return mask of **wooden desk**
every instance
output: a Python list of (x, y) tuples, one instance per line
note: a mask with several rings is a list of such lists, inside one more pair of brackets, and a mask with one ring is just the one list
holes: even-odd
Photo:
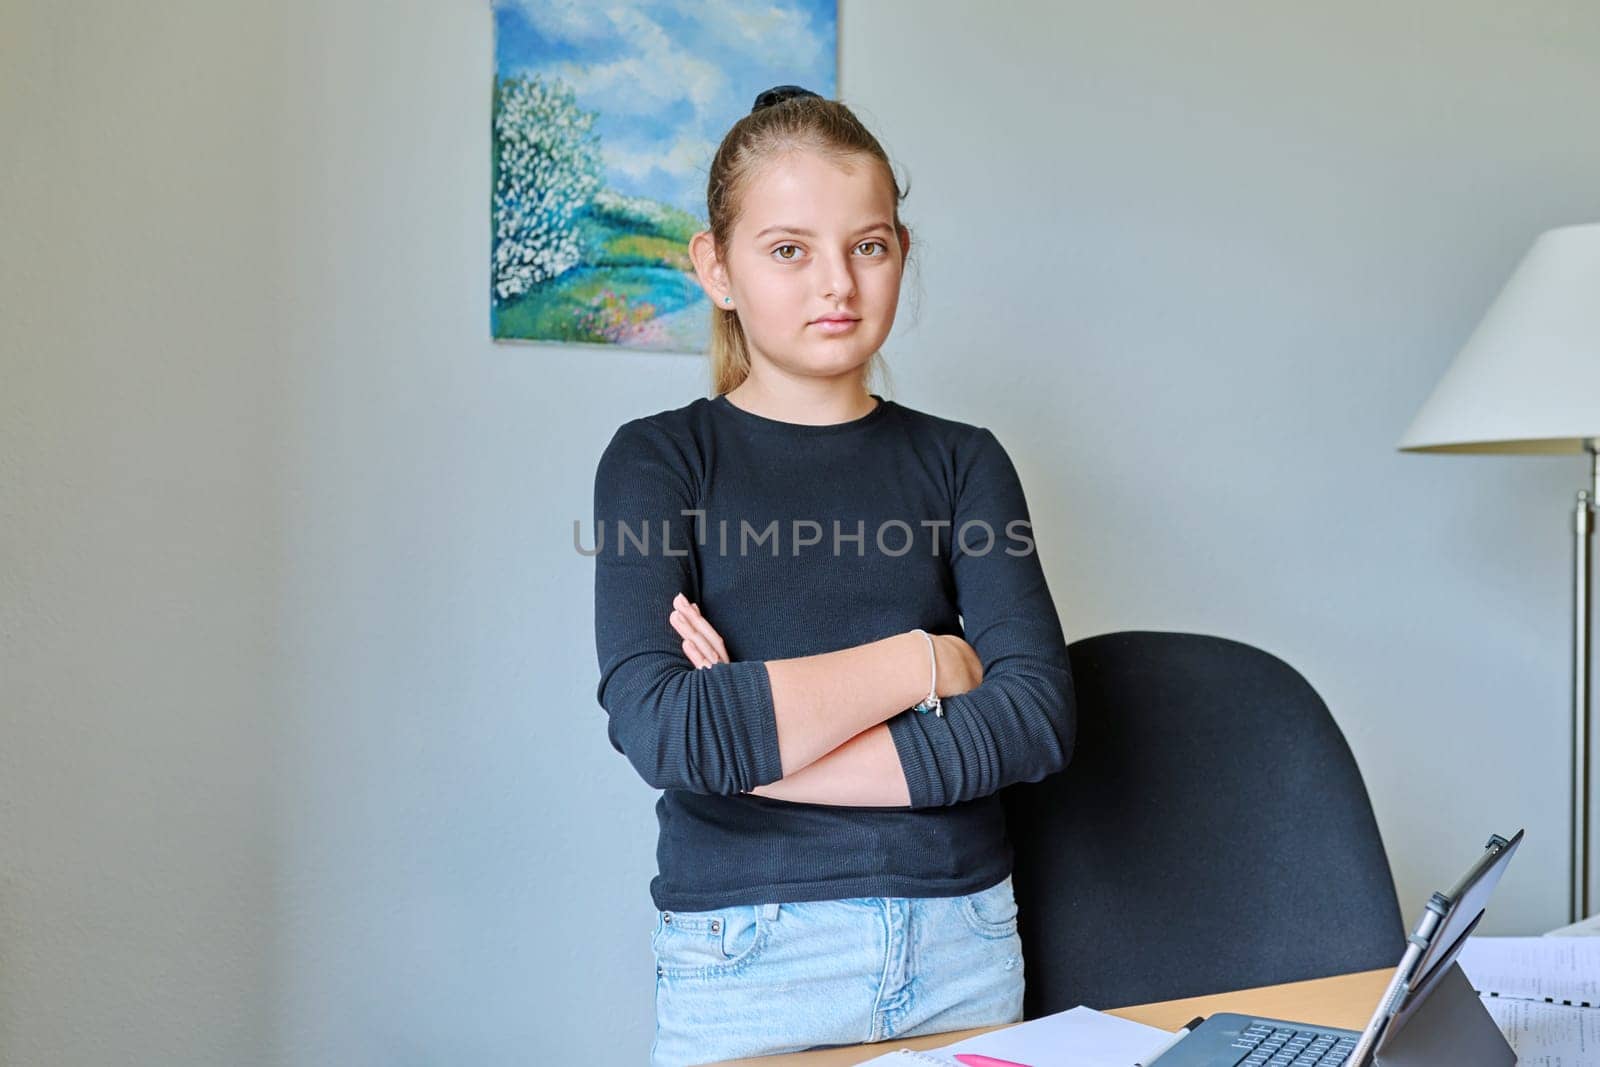
[[(1384, 969), (1295, 983), (1108, 1010), (1111, 1014), (1167, 1030), (1176, 1030), (1195, 1017), (1230, 1011), (1358, 1030), (1364, 1028), (1394, 969)], [(991, 1027), (893, 1040), (875, 1044), (727, 1061), (713, 1067), (849, 1067), (897, 1048), (932, 1049), (995, 1029)]]

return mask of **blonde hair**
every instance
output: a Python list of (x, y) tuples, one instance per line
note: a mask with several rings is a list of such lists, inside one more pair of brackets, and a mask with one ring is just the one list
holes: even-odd
[[(724, 260), (742, 205), (742, 196), (759, 169), (773, 159), (794, 150), (810, 150), (842, 165), (863, 157), (869, 165), (880, 167), (894, 195), (894, 224), (899, 241), (899, 205), (909, 193), (909, 182), (903, 191), (887, 155), (877, 139), (845, 104), (808, 93), (761, 105), (735, 123), (722, 140), (710, 167), (707, 191), (707, 216), (717, 255)], [(744, 331), (735, 310), (713, 307), (710, 328), (709, 366), (713, 394), (724, 394), (741, 384), (750, 374), (750, 354)], [(866, 381), (876, 372), (889, 376), (881, 351), (873, 354), (866, 367)]]

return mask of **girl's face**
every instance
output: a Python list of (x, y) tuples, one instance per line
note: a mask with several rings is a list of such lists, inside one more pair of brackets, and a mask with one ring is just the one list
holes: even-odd
[[(754, 361), (764, 358), (785, 374), (812, 377), (856, 375), (887, 338), (894, 321), (909, 233), (894, 230), (894, 194), (879, 168), (863, 157), (848, 161), (849, 170), (810, 151), (795, 151), (770, 162), (747, 184), (740, 214), (726, 250), (722, 294), (734, 297), (730, 306), (714, 293), (712, 301), (737, 311)], [(841, 315), (851, 321), (830, 323), (824, 317)]]

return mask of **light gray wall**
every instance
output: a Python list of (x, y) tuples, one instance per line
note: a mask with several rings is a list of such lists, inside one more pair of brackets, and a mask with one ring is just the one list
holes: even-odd
[[(484, 3), (84, 3), (0, 5), (0, 873), (0, 1062), (36, 1065), (503, 1063), (549, 1049), (595, 1064), (638, 1064), (650, 1043), (653, 795), (608, 746), (594, 691), (591, 563), (572, 550), (572, 519), (588, 517), (594, 460), (618, 423), (698, 396), (705, 381), (699, 358), (486, 341), (490, 16)], [(1569, 510), (1578, 461), (1399, 456), (1392, 445), (1535, 233), (1600, 216), (1600, 147), (1587, 132), (1600, 85), (1600, 11), (1582, 0), (1512, 10), (1494, 2), (1090, 4), (850, 0), (843, 5), (842, 91), (910, 173), (920, 269), (888, 352), (901, 402), (995, 428), (1022, 469), (1042, 554), (1069, 637), (1129, 627), (1210, 631), (1257, 643), (1297, 665), (1330, 702), (1366, 773), (1406, 907), (1455, 874), (1490, 830), (1530, 829), (1490, 921), (1493, 932), (1532, 932), (1563, 921)]]

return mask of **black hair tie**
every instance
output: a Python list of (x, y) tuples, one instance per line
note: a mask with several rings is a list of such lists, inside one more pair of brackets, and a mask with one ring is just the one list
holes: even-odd
[(762, 109), (792, 98), (808, 96), (817, 97), (821, 95), (801, 87), (794, 85), (782, 85), (765, 90), (757, 96), (751, 111), (753, 113)]

